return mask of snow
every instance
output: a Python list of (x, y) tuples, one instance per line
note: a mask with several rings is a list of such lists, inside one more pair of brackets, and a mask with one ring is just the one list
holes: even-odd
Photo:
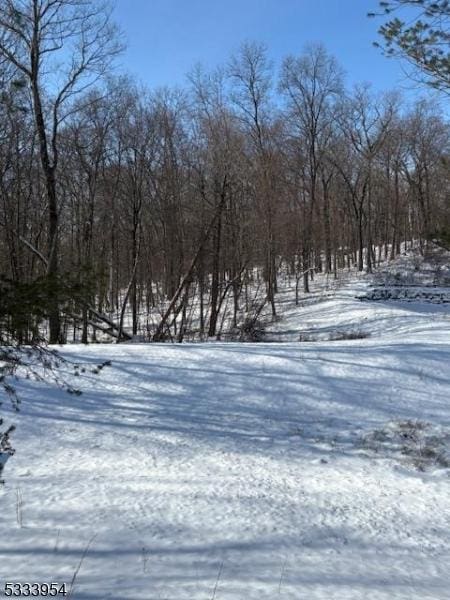
[(7, 461), (10, 456), (8, 453), (4, 452), (0, 452), (0, 475)]
[[(336, 284), (323, 278), (311, 296), (296, 308), (291, 289), (280, 294), (281, 318), (269, 329), (268, 338), (286, 343), (131, 344), (64, 347), (63, 355), (84, 367), (77, 376), (67, 367), (69, 383), (83, 390), (82, 396), (70, 395), (28, 379), (18, 383), (23, 408), (14, 418), (18, 427), (13, 439), (17, 451), (4, 470), (5, 485), (0, 488), (0, 581), (73, 582), (73, 599), (220, 600), (254, 599), (357, 600), (450, 599), (450, 542), (449, 469), (432, 454), (416, 468), (431, 443), (446, 453), (450, 427), (450, 320), (447, 306), (422, 302), (362, 302), (356, 298), (369, 290), (370, 280), (352, 275)], [(364, 332), (368, 337), (331, 341), (335, 332)], [(402, 450), (401, 438), (407, 431), (408, 452)], [(297, 342), (302, 333), (317, 341)], [(93, 373), (106, 358), (112, 364)]]

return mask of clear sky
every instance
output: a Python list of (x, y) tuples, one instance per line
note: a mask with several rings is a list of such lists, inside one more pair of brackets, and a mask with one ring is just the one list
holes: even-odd
[(376, 39), (380, 20), (367, 18), (367, 13), (377, 9), (378, 0), (116, 0), (115, 18), (125, 35), (128, 47), (121, 61), (121, 66), (151, 88), (163, 86), (184, 86), (186, 73), (198, 62), (210, 68), (225, 62), (233, 51), (245, 40), (264, 42), (268, 47), (270, 56), (277, 66), (286, 54), (299, 54), (307, 42), (322, 42), (338, 60), (346, 72), (348, 85), (360, 82), (371, 82), (376, 90), (411, 88), (399, 61), (385, 58), (372, 44)]

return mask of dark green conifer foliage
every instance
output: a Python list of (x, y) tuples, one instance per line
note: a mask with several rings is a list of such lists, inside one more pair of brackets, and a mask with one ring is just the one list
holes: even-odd
[(450, 95), (450, 0), (390, 0), (379, 2), (380, 13), (368, 13), (371, 17), (383, 15), (388, 16), (388, 20), (378, 29), (383, 42), (375, 42), (375, 46), (380, 47), (387, 56), (405, 58), (414, 68), (413, 77), (417, 80), (425, 83)]

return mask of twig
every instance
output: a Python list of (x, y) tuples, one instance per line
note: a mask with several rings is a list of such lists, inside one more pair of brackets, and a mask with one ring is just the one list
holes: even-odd
[(75, 582), (84, 560), (94, 539), (96, 538), (97, 534), (94, 534), (89, 540), (83, 552), (79, 562), (74, 572), (70, 585), (68, 594), (68, 598), (71, 598), (75, 587)]
[(23, 504), (22, 495), (20, 487), (16, 487), (16, 516), (17, 522), (20, 528), (22, 528), (23, 524), (23, 520), (22, 509)]
[(147, 548), (144, 545), (142, 548), (142, 554), (143, 572), (146, 573), (147, 573), (147, 564), (149, 559), (148, 552)]
[(212, 597), (211, 596), (211, 600), (214, 600), (216, 596), (216, 593), (217, 589), (220, 579), (222, 571), (223, 565), (223, 561), (222, 561), (219, 568), (218, 573), (215, 584)]
[(60, 535), (61, 530), (59, 528), (57, 531), (57, 535), (54, 548), (54, 552), (56, 553), (58, 549), (58, 546)]

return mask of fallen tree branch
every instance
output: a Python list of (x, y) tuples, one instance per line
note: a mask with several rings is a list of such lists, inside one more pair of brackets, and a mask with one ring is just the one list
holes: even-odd
[(161, 320), (152, 338), (153, 342), (162, 341), (163, 339), (163, 333), (167, 321), (186, 285), (191, 282), (193, 272), (202, 250), (207, 241), (216, 222), (220, 215), (225, 203), (226, 197), (225, 190), (227, 183), (226, 176), (225, 176), (222, 188), (223, 189), (220, 201), (217, 206), (214, 214), (200, 241), (196, 251), (187, 271), (182, 280)]

